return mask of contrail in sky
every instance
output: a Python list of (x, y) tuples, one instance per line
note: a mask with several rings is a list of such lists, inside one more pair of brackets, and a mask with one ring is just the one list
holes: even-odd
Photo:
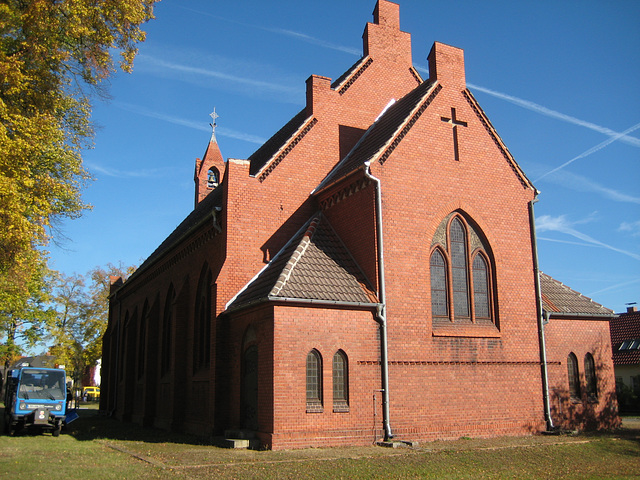
[(468, 87), (510, 102), (517, 105), (544, 115), (578, 125), (612, 137), (614, 141), (618, 139), (636, 147), (640, 147), (640, 139), (627, 135), (631, 130), (620, 133), (607, 128), (553, 110), (533, 102), (502, 93), (483, 87), (469, 83), (466, 83)]
[(640, 128), (640, 123), (633, 126), (621, 133), (619, 133), (613, 136), (601, 143), (584, 152), (568, 161), (537, 178), (534, 182), (536, 182), (545, 177), (561, 169), (575, 161), (590, 155), (607, 146), (615, 141), (624, 137), (628, 134)]

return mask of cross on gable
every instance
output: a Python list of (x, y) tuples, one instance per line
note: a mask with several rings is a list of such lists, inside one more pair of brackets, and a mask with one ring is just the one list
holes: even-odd
[(467, 122), (456, 119), (456, 109), (452, 107), (451, 110), (451, 117), (445, 117), (441, 116), (441, 121), (449, 124), (452, 126), (453, 134), (454, 152), (455, 160), (458, 161), (460, 160), (459, 156), (458, 135), (458, 130), (457, 132), (459, 126), (467, 127)]

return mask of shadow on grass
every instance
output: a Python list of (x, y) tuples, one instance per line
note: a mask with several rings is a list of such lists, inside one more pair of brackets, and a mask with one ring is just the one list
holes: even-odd
[[(190, 435), (141, 426), (131, 423), (126, 423), (100, 413), (97, 409), (82, 405), (78, 410), (79, 417), (70, 424), (63, 427), (62, 435), (69, 435), (80, 441), (105, 440), (134, 441), (152, 443), (172, 443), (194, 445), (208, 445), (207, 440)], [(24, 429), (17, 432), (17, 436), (33, 436), (42, 435), (41, 431), (37, 429)], [(0, 408), (0, 418), (4, 419), (4, 408)], [(7, 434), (4, 430), (4, 422), (2, 422), (3, 434)]]

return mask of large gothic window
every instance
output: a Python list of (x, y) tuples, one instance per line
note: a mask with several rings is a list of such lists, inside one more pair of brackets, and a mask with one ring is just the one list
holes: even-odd
[(455, 323), (485, 323), (494, 322), (492, 275), (491, 258), (488, 243), (479, 230), (471, 225), (462, 215), (455, 213), (444, 219), (437, 231), (432, 243), (432, 251), (430, 260), (431, 308), (433, 317)]

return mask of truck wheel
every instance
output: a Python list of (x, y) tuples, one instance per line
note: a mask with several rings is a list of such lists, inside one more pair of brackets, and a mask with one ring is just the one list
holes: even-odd
[(61, 431), (61, 426), (59, 425), (54, 429), (52, 433), (53, 437), (58, 437), (60, 435)]

